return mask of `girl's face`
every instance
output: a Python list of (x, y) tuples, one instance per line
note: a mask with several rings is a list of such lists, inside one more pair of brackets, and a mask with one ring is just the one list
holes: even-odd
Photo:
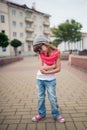
[(41, 46), (42, 51), (46, 56), (48, 52), (48, 47), (44, 44), (42, 44), (42, 48)]

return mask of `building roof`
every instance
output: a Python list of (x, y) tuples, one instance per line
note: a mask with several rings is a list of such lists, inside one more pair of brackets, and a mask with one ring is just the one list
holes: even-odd
[(7, 4), (10, 5), (18, 7), (25, 9), (27, 9), (28, 11), (28, 9), (33, 12), (43, 15), (47, 17), (50, 17), (51, 15), (38, 11), (35, 9), (30, 8), (25, 4), (21, 5), (13, 2), (7, 1)]
[(19, 4), (8, 1), (7, 0), (7, 4), (10, 5), (23, 8), (23, 9), (28, 8), (26, 5), (19, 5)]

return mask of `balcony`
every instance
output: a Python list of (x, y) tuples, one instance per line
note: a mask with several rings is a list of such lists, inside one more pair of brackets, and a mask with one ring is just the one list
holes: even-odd
[(34, 39), (31, 37), (32, 38), (27, 37), (26, 40), (26, 41), (33, 42)]
[(32, 27), (28, 28), (30, 27), (26, 27), (26, 31), (28, 32), (32, 32), (30, 33), (34, 32), (34, 29)]
[(26, 21), (32, 23), (34, 22), (32, 18), (30, 18), (26, 17), (25, 20)]
[(49, 26), (50, 24), (51, 23), (44, 21), (46, 22), (43, 22), (44, 27), (45, 26)]
[(43, 33), (49, 35), (50, 34), (49, 30), (44, 30)]

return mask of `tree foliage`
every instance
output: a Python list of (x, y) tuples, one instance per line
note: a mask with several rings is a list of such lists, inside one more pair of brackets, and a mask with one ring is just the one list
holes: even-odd
[(10, 45), (14, 47), (15, 55), (16, 57), (17, 53), (17, 48), (22, 45), (21, 41), (17, 39), (13, 39), (10, 44), (12, 44)]
[(61, 40), (60, 39), (56, 39), (50, 44), (52, 44), (57, 47), (61, 42)]
[(12, 45), (15, 49), (16, 48), (22, 45), (21, 41), (17, 39), (13, 39), (11, 42), (11, 47)]
[(3, 47), (7, 47), (9, 44), (9, 40), (7, 35), (1, 32), (0, 33), (0, 46)]
[(52, 31), (54, 36), (56, 39), (54, 40), (58, 39), (62, 42), (68, 42), (68, 46), (69, 44), (70, 43), (80, 41), (82, 37), (82, 35), (80, 31), (82, 27), (82, 25), (74, 20), (72, 19), (71, 21), (67, 20), (63, 23), (58, 26), (58, 27), (53, 29), (53, 31)]

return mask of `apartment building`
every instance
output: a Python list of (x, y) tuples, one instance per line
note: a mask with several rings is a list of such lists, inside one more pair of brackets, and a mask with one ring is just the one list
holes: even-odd
[[(9, 36), (10, 41), (14, 39), (17, 39), (21, 41), (22, 42), (22, 46), (20, 47), (18, 47), (18, 51), (21, 51), (21, 54), (24, 55), (32, 55), (34, 53), (33, 50), (32, 44), (34, 39), (36, 35), (40, 34), (44, 34), (47, 38), (50, 38), (50, 15), (36, 10), (35, 8), (35, 4), (30, 8), (25, 5), (20, 5), (16, 3), (14, 3), (4, 0), (0, 0), (0, 32), (2, 32)], [(14, 51), (12, 46), (11, 48), (10, 44), (6, 49), (6, 51), (3, 51), (3, 48), (0, 47), (0, 55), (3, 56), (9, 55), (14, 55)]]

